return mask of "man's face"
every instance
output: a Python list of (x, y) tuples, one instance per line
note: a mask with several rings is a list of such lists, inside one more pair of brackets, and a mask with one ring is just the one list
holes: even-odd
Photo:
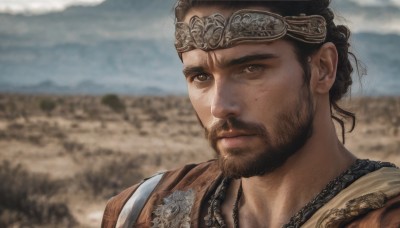
[[(273, 42), (260, 44), (242, 44), (226, 49), (220, 49), (207, 52), (197, 49), (183, 53), (184, 73), (187, 80), (189, 96), (201, 123), (205, 129), (208, 140), (217, 153), (221, 169), (226, 176), (237, 178), (264, 174), (272, 171), (280, 166), (295, 152), (302, 147), (312, 133), (313, 109), (314, 109), (311, 95), (308, 86), (304, 84), (304, 72), (296, 57), (292, 44), (284, 40), (278, 40)], [(219, 12), (212, 8), (197, 8), (188, 12), (186, 19), (189, 20), (193, 15), (204, 16)], [(226, 11), (222, 11), (225, 16), (230, 14)]]

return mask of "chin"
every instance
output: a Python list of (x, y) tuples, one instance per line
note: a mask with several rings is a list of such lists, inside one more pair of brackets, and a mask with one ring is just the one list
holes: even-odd
[(260, 176), (271, 172), (282, 165), (286, 160), (279, 155), (274, 152), (267, 149), (260, 150), (240, 149), (231, 149), (220, 153), (218, 160), (219, 166), (222, 172), (225, 177), (235, 178), (235, 179), (244, 177), (245, 178), (256, 176)]

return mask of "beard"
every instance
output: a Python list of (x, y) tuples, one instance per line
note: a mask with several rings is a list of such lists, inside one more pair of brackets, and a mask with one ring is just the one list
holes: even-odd
[[(312, 134), (313, 111), (313, 101), (306, 85), (301, 91), (297, 100), (290, 110), (286, 110), (276, 115), (275, 127), (269, 129), (265, 128), (262, 124), (245, 122), (235, 117), (231, 117), (220, 121), (213, 125), (209, 130), (205, 128), (205, 134), (210, 144), (217, 154), (219, 166), (224, 176), (237, 179), (242, 177), (246, 178), (254, 176), (259, 176), (270, 173), (280, 167), (305, 144)], [(262, 146), (262, 149), (257, 149), (251, 148), (252, 144), (247, 148), (241, 148), (229, 149), (222, 151), (218, 148), (218, 133), (233, 130), (242, 131), (260, 138)], [(222, 156), (223, 152), (230, 156)]]

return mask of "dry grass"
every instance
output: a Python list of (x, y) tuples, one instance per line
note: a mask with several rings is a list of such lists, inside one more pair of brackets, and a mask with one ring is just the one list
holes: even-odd
[[(189, 101), (186, 97), (120, 97), (115, 102), (115, 97), (107, 101), (102, 101), (102, 97), (88, 96), (32, 96), (0, 94), (0, 161), (0, 183), (0, 227), (12, 226), (17, 227), (26, 225), (28, 220), (31, 226), (40, 227), (65, 226), (98, 227), (105, 204), (109, 197), (159, 170), (171, 169), (189, 162), (199, 162), (212, 158), (213, 154), (203, 137), (203, 132), (198, 123)], [(400, 165), (400, 97), (388, 97), (386, 98), (359, 98), (342, 103), (358, 113), (358, 122), (355, 131), (347, 137), (347, 147), (358, 156), (390, 161)]]
[(2, 183), (0, 187), (0, 227), (29, 227), (34, 224), (43, 226), (56, 225), (59, 227), (69, 227), (77, 224), (77, 223), (68, 207), (67, 203), (63, 200), (57, 197), (61, 190), (65, 185), (61, 180), (50, 180), (46, 174), (33, 174), (28, 172), (19, 165), (14, 165), (7, 161), (3, 161), (0, 165), (0, 182)]

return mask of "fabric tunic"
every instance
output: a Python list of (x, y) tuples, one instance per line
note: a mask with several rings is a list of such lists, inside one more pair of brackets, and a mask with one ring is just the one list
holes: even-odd
[[(201, 164), (190, 164), (176, 170), (166, 172), (147, 200), (136, 221), (134, 227), (205, 227), (204, 220), (204, 212), (208, 206), (208, 201), (222, 181), (222, 176), (216, 161), (212, 160)], [(395, 168), (382, 168), (357, 180), (338, 194), (315, 213), (302, 227), (347, 227), (351, 228), (360, 227), (400, 227), (400, 171)], [(110, 199), (105, 209), (102, 222), (102, 228), (122, 227), (118, 221), (121, 211), (125, 210), (124, 206), (140, 185), (140, 183), (127, 189), (118, 195)]]

